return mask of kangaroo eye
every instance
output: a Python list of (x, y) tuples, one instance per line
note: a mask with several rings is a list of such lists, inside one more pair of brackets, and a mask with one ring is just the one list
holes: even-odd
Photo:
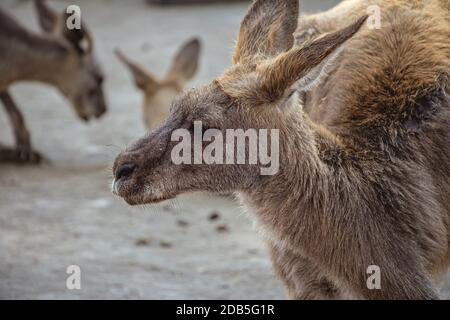
[(93, 88), (88, 91), (88, 96), (91, 97), (95, 96), (97, 93), (97, 89), (95, 88)]

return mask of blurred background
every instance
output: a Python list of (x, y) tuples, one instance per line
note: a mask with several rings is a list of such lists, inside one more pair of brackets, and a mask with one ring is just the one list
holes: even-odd
[[(208, 81), (219, 75), (230, 65), (231, 55), (239, 24), (249, 5), (249, 1), (195, 1), (185, 1), (103, 0), (55, 1), (48, 3), (60, 11), (72, 4), (80, 5), (83, 18), (95, 37), (96, 50), (106, 76), (105, 91), (108, 103), (108, 113), (100, 120), (85, 124), (78, 121), (71, 107), (55, 89), (36, 83), (24, 83), (13, 86), (11, 92), (25, 117), (32, 136), (34, 147), (50, 159), (52, 163), (34, 167), (9, 165), (0, 165), (0, 298), (49, 299), (285, 299), (281, 285), (272, 272), (269, 259), (258, 236), (252, 229), (250, 218), (230, 199), (203, 194), (189, 194), (159, 205), (142, 208), (131, 208), (110, 194), (111, 173), (110, 169), (115, 155), (128, 144), (145, 133), (142, 117), (142, 93), (135, 88), (128, 71), (112, 52), (118, 48), (159, 76), (167, 70), (175, 53), (183, 42), (195, 36), (199, 37), (202, 43), (199, 71), (188, 86), (194, 86)], [(32, 30), (39, 31), (32, 1), (2, 0), (0, 6)], [(82, 273), (82, 290), (66, 290), (66, 268), (70, 265), (79, 265)], [(332, 7), (339, 0), (303, 0), (302, 4), (304, 12), (315, 12)], [(0, 107), (0, 142), (13, 146), (13, 137), (5, 112)], [(174, 1), (185, 5), (168, 5)]]

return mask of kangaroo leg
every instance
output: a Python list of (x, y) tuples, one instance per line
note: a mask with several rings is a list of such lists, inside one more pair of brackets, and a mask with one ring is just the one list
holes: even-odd
[(345, 283), (345, 281), (338, 285), (332, 280), (312, 261), (291, 250), (284, 248), (281, 249), (275, 245), (269, 243), (269, 247), (272, 263), (275, 271), (286, 287), (289, 298), (301, 300), (310, 299), (322, 300), (323, 299), (385, 299), (390, 300), (403, 299), (422, 300), (439, 299), (439, 294), (432, 282), (431, 278), (418, 262), (411, 261), (411, 265), (392, 265), (388, 263), (384, 263), (381, 269), (381, 289), (370, 290), (367, 284), (367, 276), (364, 269), (359, 275), (355, 275), (354, 280), (361, 276), (358, 280), (351, 283)]
[(379, 259), (381, 262), (380, 267), (380, 288), (374, 290), (369, 288), (367, 281), (367, 276), (357, 277), (363, 273), (353, 275), (351, 279), (358, 279), (349, 284), (355, 292), (359, 292), (360, 296), (365, 299), (400, 300), (435, 300), (440, 299), (439, 292), (436, 287), (429, 272), (425, 269), (420, 261), (423, 260), (418, 256), (411, 255), (406, 259), (403, 258), (401, 253), (397, 253), (397, 257), (389, 255)]
[(14, 131), (14, 135), (16, 142), (16, 149), (10, 148), (0, 147), (0, 162), (20, 162), (37, 163), (41, 162), (42, 158), (40, 154), (32, 150), (30, 136), (23, 117), (9, 93), (6, 91), (0, 93), (0, 98), (10, 119)]
[(270, 244), (268, 245), (273, 265), (275, 271), (286, 287), (289, 298), (297, 300), (321, 300), (338, 299), (343, 298), (342, 291), (320, 271), (314, 263), (298, 254), (285, 248), (281, 249), (274, 245)]

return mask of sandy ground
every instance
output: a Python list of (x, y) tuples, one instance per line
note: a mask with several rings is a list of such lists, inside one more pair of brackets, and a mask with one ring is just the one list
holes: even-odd
[[(51, 160), (52, 164), (36, 167), (0, 166), (0, 298), (51, 299), (281, 299), (285, 297), (281, 285), (272, 272), (269, 260), (260, 240), (251, 227), (251, 221), (232, 200), (203, 194), (185, 195), (168, 203), (144, 208), (130, 208), (109, 193), (111, 162), (119, 150), (144, 133), (141, 118), (141, 94), (133, 87), (126, 69), (116, 60), (112, 52), (119, 47), (132, 57), (144, 63), (156, 74), (161, 74), (168, 66), (171, 57), (183, 41), (193, 36), (200, 36), (204, 45), (200, 71), (192, 85), (204, 82), (221, 73), (228, 65), (235, 35), (248, 4), (223, 4), (168, 8), (150, 7), (142, 1), (86, 1), (69, 1), (79, 5), (97, 40), (97, 50), (107, 76), (108, 114), (98, 122), (87, 125), (77, 122), (71, 109), (54, 89), (37, 84), (20, 84), (13, 87), (12, 92), (28, 121), (35, 147)], [(7, 0), (0, 4), (30, 27), (36, 29), (36, 21), (30, 2)], [(67, 290), (66, 285), (66, 267), (78, 264), (82, 273), (82, 290)], [(0, 135), (2, 143), (13, 143), (5, 113), (0, 108)], [(310, 11), (328, 7), (335, 1), (304, 1), (305, 8)], [(54, 5), (61, 9), (70, 2), (58, 0)], [(211, 213), (218, 213), (218, 219), (210, 220)]]

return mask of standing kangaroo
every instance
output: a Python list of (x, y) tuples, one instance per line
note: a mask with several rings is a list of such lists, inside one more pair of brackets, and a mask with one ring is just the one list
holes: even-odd
[(67, 14), (59, 15), (46, 5), (45, 0), (34, 0), (41, 28), (45, 34), (39, 35), (29, 31), (17, 23), (15, 19), (0, 10), (0, 99), (3, 103), (13, 127), (17, 147), (13, 149), (0, 147), (0, 161), (27, 162), (39, 162), (42, 158), (38, 152), (33, 151), (29, 133), (21, 114), (8, 91), (8, 87), (19, 81), (39, 81), (56, 87), (73, 105), (79, 117), (85, 121), (92, 117), (99, 117), (106, 111), (106, 107), (102, 88), (103, 74), (93, 52), (93, 44), (91, 35), (83, 23), (81, 29), (69, 30), (66, 26)]
[[(382, 30), (365, 28), (356, 34), (366, 20), (361, 19), (347, 27), (293, 47), (299, 7), (298, 0), (256, 0), (242, 22), (233, 58), (235, 64), (221, 76), (210, 83), (185, 93), (174, 102), (169, 116), (163, 124), (119, 154), (113, 166), (113, 191), (131, 205), (154, 203), (191, 191), (236, 192), (254, 217), (269, 248), (274, 269), (283, 281), (291, 298), (439, 299), (437, 284), (450, 263), (450, 204), (447, 197), (450, 192), (450, 95), (450, 35), (448, 1), (428, 1), (430, 8), (416, 9), (395, 4), (383, 9)], [(279, 172), (270, 176), (261, 175), (259, 164), (220, 165), (216, 164), (174, 164), (171, 151), (179, 144), (171, 139), (172, 131), (181, 128), (192, 131), (194, 121), (200, 121), (210, 132), (223, 133), (228, 129), (279, 129)], [(315, 120), (299, 105), (296, 92), (322, 80), (327, 77), (324, 99), (329, 109), (323, 122)], [(369, 288), (367, 271), (372, 264), (378, 266), (381, 273), (381, 288)]]
[(144, 114), (144, 125), (149, 129), (153, 129), (163, 121), (167, 116), (172, 102), (176, 95), (182, 92), (186, 84), (195, 74), (198, 68), (198, 64), (201, 47), (199, 39), (192, 39), (183, 45), (175, 57), (169, 70), (161, 81), (159, 80), (143, 67), (132, 61), (119, 51), (115, 51), (118, 57), (130, 70), (133, 76), (136, 86), (143, 91), (144, 95), (143, 116)]

